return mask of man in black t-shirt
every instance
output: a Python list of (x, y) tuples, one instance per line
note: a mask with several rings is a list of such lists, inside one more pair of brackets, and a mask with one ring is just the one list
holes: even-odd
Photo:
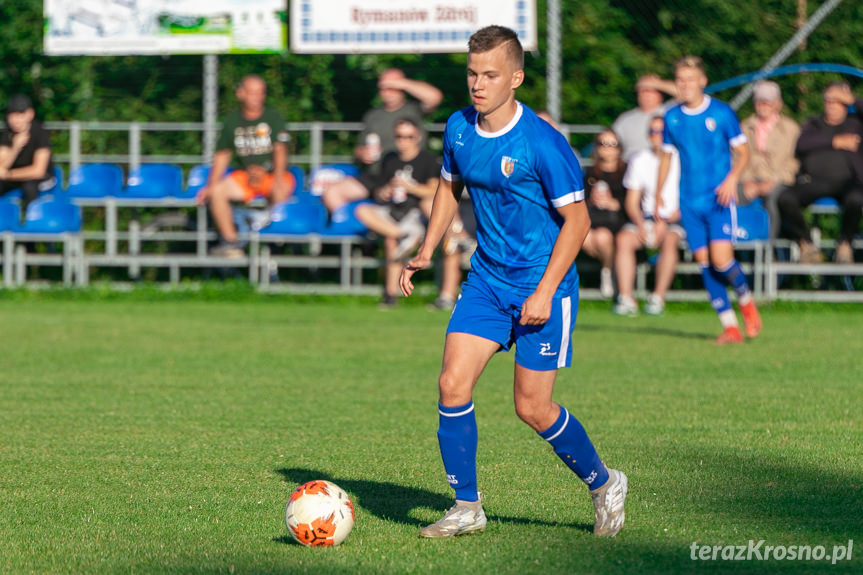
[(6, 109), (6, 119), (7, 129), (0, 137), (0, 196), (4, 196), (9, 192), (16, 189), (22, 189), (21, 215), (25, 214), (27, 205), (38, 197), (40, 191), (50, 190), (55, 184), (51, 156), (50, 133), (38, 122), (34, 121), (35, 113), (30, 99), (20, 93), (9, 98)]
[(355, 210), (355, 216), (371, 230), (384, 237), (387, 265), (384, 304), (389, 305), (395, 302), (398, 292), (398, 279), (402, 266), (401, 259), (417, 246), (424, 235), (423, 212), (429, 213), (429, 204), (437, 187), (440, 167), (435, 157), (421, 147), (422, 132), (420, 126), (411, 119), (402, 119), (397, 122), (394, 132), (396, 151), (388, 154), (383, 158), (380, 179), (375, 182), (374, 193), (375, 203), (360, 203)]
[[(854, 263), (852, 241), (859, 228), (863, 206), (863, 150), (860, 143), (863, 138), (863, 101), (855, 96), (846, 82), (833, 82), (824, 91), (824, 112), (822, 116), (811, 118), (803, 124), (796, 146), (796, 154), (801, 163), (796, 184), (779, 195), (778, 202), (783, 224), (790, 238), (799, 243), (801, 263), (818, 263), (824, 259), (820, 249), (813, 244), (811, 234), (801, 210), (819, 198), (832, 197), (839, 201), (842, 209), (841, 225), (834, 255), (835, 262), (843, 264)], [(852, 105), (855, 109), (854, 115), (848, 110)]]

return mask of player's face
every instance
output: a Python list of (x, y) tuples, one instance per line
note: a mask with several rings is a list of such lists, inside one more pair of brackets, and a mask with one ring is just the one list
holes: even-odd
[(707, 78), (698, 68), (690, 67), (681, 67), (676, 70), (675, 77), (675, 82), (680, 100), (686, 105), (691, 107), (699, 105), (702, 101), (703, 97), (703, 91), (707, 84)]
[(517, 68), (508, 54), (505, 45), (501, 45), (491, 50), (480, 53), (470, 53), (468, 57), (467, 78), (467, 83), (474, 107), (484, 118), (489, 118), (505, 104), (513, 101), (515, 89), (522, 84), (524, 76), (523, 70)]

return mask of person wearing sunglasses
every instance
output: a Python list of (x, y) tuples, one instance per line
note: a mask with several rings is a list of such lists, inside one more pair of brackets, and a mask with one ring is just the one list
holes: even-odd
[(626, 196), (626, 190), (623, 184), (623, 177), (626, 170), (626, 164), (623, 160), (623, 151), (617, 134), (613, 130), (607, 129), (599, 133), (595, 139), (592, 156), (593, 164), (586, 173), (585, 189), (591, 221), (591, 228), (583, 245), (584, 252), (601, 262), (599, 294), (607, 300), (614, 296), (614, 284), (613, 277), (615, 238), (627, 219), (623, 208)]

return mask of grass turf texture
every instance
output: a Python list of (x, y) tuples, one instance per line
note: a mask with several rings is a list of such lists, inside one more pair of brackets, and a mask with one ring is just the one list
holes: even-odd
[[(713, 346), (719, 323), (706, 304), (673, 306), (664, 317), (617, 318), (604, 305), (584, 304), (575, 330), (575, 367), (560, 372), (555, 397), (582, 420), (603, 458), (631, 478), (625, 529), (613, 540), (592, 537), (592, 507), (586, 490), (528, 427), (518, 422), (511, 405), (512, 354), (494, 357), (475, 392), (480, 437), (479, 478), (490, 522), (485, 533), (451, 540), (420, 540), (418, 527), (437, 518), (452, 503), (437, 449), (436, 383), (447, 316), (413, 305), (382, 313), (370, 301), (243, 296), (233, 301), (202, 301), (194, 296), (113, 297), (10, 294), (0, 298), (4, 348), (0, 360), (0, 571), (11, 573), (581, 573), (860, 572), (863, 567), (863, 424), (859, 407), (861, 307), (784, 305), (764, 310), (765, 330), (757, 341), (728, 349)], [(294, 544), (287, 535), (282, 511), (294, 486), (314, 478), (332, 479), (350, 493), (357, 511), (355, 530), (340, 548), (310, 549)], [(773, 545), (835, 545), (855, 539), (852, 561), (691, 561), (690, 544), (745, 545), (751, 539)]]

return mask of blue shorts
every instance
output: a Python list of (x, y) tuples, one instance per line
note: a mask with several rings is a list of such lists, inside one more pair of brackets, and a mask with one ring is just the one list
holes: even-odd
[(447, 328), (447, 333), (468, 333), (500, 344), (500, 351), (508, 351), (512, 345), (516, 345), (515, 362), (523, 367), (538, 371), (548, 371), (570, 366), (572, 357), (571, 335), (575, 325), (578, 307), (578, 292), (566, 297), (554, 296), (550, 319), (541, 325), (519, 325), (521, 307), (526, 297), (491, 286), (474, 273), (470, 273), (464, 283)]
[(696, 210), (685, 207), (681, 207), (681, 223), (686, 233), (686, 237), (690, 250), (694, 252), (707, 247), (714, 241), (733, 241), (735, 237), (736, 219), (736, 208), (734, 204), (726, 207), (715, 203), (711, 208), (704, 210)]

